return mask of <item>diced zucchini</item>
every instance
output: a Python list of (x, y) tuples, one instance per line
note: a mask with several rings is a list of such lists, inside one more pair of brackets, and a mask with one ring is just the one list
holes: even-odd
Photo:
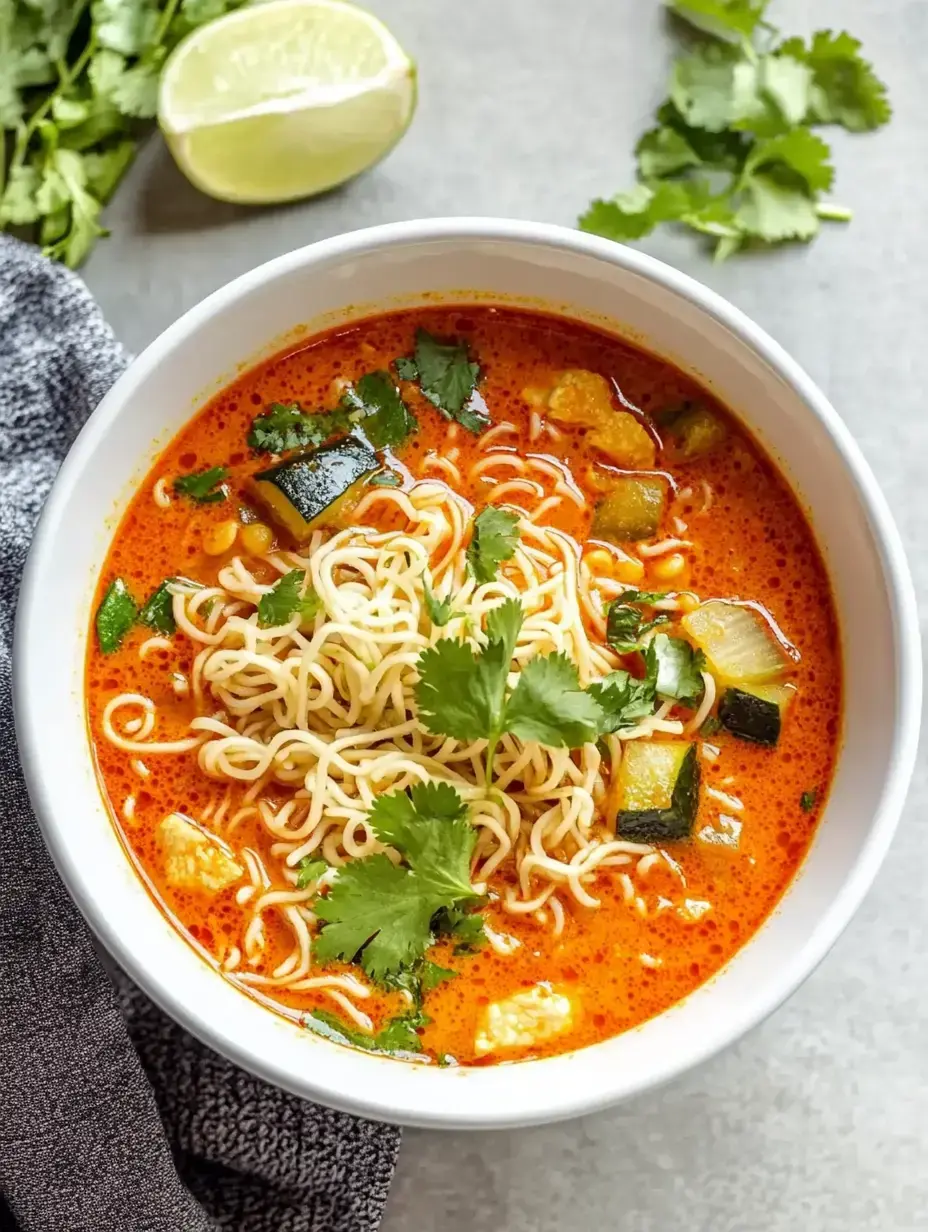
[(682, 618), (682, 625), (685, 631), (706, 655), (710, 671), (723, 684), (737, 685), (766, 683), (780, 677), (790, 667), (790, 660), (765, 619), (754, 608), (723, 600), (710, 600)]
[(657, 534), (663, 517), (666, 492), (665, 482), (657, 476), (621, 476), (616, 478), (611, 491), (596, 507), (591, 531), (592, 537), (620, 543), (651, 538)]
[(700, 771), (695, 744), (677, 741), (644, 742), (632, 740), (625, 745), (619, 775), (619, 797), (616, 832), (620, 839), (639, 842), (682, 840), (690, 836), (698, 808), (700, 779)]
[(716, 414), (699, 404), (687, 404), (684, 408), (657, 415), (658, 423), (666, 430), (668, 437), (667, 450), (676, 461), (691, 461), (706, 455), (720, 446), (728, 436), (726, 426)]
[(334, 523), (350, 504), (365, 478), (380, 466), (378, 457), (367, 443), (350, 436), (321, 446), (253, 476), (253, 492), (275, 521), (299, 543), (307, 542), (316, 527), (324, 523)]
[(724, 728), (741, 739), (768, 746), (776, 745), (780, 735), (783, 717), (796, 689), (788, 685), (754, 685), (749, 688), (728, 687), (723, 694), (718, 709), (719, 720)]

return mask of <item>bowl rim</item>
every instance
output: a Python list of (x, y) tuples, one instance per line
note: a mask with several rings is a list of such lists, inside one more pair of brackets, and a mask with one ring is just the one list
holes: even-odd
[[(772, 1013), (813, 972), (844, 930), (876, 876), (896, 829), (916, 760), (922, 696), (921, 645), (915, 592), (901, 540), (883, 493), (847, 426), (815, 383), (776, 341), (742, 311), (692, 277), (640, 251), (561, 226), (495, 218), (455, 217), (391, 223), (341, 234), (285, 253), (233, 279), (183, 314), (133, 360), (91, 414), (65, 458), (44, 507), (30, 547), (19, 596), (14, 634), (13, 696), (16, 731), (25, 779), (42, 835), (66, 887), (95, 934), (147, 995), (184, 1028), (243, 1068), (278, 1087), (359, 1115), (405, 1124), (441, 1128), (504, 1128), (546, 1123), (590, 1113), (659, 1086), (721, 1051)], [(406, 1108), (380, 1096), (372, 1083), (362, 1096), (329, 1089), (324, 1075), (298, 1075), (226, 1033), (223, 1024), (200, 1013), (141, 963), (68, 850), (38, 755), (44, 724), (37, 707), (29, 706), (30, 680), (41, 649), (30, 636), (31, 615), (41, 604), (41, 581), (55, 555), (51, 531), (72, 498), (72, 490), (110, 424), (131, 404), (132, 394), (180, 341), (264, 284), (319, 263), (333, 264), (384, 249), (432, 241), (471, 243), (485, 241), (548, 248), (614, 265), (682, 298), (730, 332), (769, 367), (825, 429), (869, 522), (886, 584), (897, 663), (897, 700), (884, 789), (864, 840), (839, 893), (825, 906), (804, 945), (783, 966), (764, 999), (725, 1015), (713, 1037), (647, 1074), (601, 1074), (597, 1090), (562, 1083), (552, 1087), (544, 1110), (525, 1115), (502, 1108), (463, 1115), (438, 1098), (422, 1098), (422, 1083), (412, 1082)]]

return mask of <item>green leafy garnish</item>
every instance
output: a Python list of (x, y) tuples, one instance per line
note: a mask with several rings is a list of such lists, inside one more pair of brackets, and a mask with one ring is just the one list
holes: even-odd
[(228, 474), (227, 467), (215, 466), (197, 473), (176, 477), (173, 485), (175, 492), (188, 497), (198, 503), (205, 504), (224, 501), (228, 496), (224, 487), (220, 486)]
[(710, 238), (719, 260), (746, 246), (812, 239), (823, 220), (850, 221), (851, 211), (820, 199), (830, 190), (834, 176), (828, 144), (810, 130), (817, 125), (838, 124), (856, 132), (872, 130), (887, 122), (891, 114), (884, 87), (860, 53), (860, 43), (847, 33), (817, 32), (808, 45), (799, 37), (777, 43), (776, 33), (765, 19), (766, 0), (664, 0), (668, 7), (697, 33), (673, 64), (667, 99), (656, 112), (657, 126), (643, 135), (636, 148), (638, 182), (631, 190), (593, 202), (578, 222), (581, 228), (621, 242), (640, 239), (662, 223), (678, 223)]
[(98, 608), (95, 620), (97, 634), (100, 647), (104, 654), (110, 654), (118, 650), (124, 638), (135, 623), (138, 616), (137, 605), (122, 577), (118, 577), (110, 583)]
[(399, 792), (380, 797), (369, 812), (369, 823), (378, 840), (397, 849), (405, 863), (397, 867), (383, 852), (344, 865), (328, 894), (316, 903), (315, 912), (324, 923), (316, 942), (316, 955), (322, 960), (359, 961), (367, 973), (379, 981), (419, 961), (433, 942), (432, 918), (442, 909), (475, 902), (476, 897), (470, 881), (470, 861), (477, 835), (467, 818), (467, 806), (448, 783), (416, 784), (408, 794)]
[(346, 432), (351, 428), (353, 420), (348, 411), (343, 409), (311, 413), (306, 411), (297, 403), (285, 404), (274, 402), (261, 414), (254, 419), (247, 437), (249, 447), (258, 451), (280, 454), (290, 450), (322, 444), (334, 435)]
[(349, 1025), (335, 1015), (325, 1010), (317, 1009), (304, 1016), (304, 1025), (318, 1034), (341, 1044), (346, 1044), (368, 1051), (388, 1053), (413, 1054), (421, 1052), (421, 1042), (415, 1028), (427, 1025), (429, 1020), (419, 1011), (391, 1018), (376, 1035), (370, 1035)]
[(304, 889), (316, 882), (329, 867), (327, 861), (309, 855), (302, 858), (297, 865), (298, 872), (297, 889)]
[(716, 715), (709, 715), (704, 721), (699, 730), (700, 737), (707, 738), (712, 737), (722, 730), (722, 726), (720, 721)]
[(510, 667), (523, 616), (520, 603), (512, 598), (490, 612), (486, 621), (486, 646), (478, 652), (449, 638), (420, 654), (417, 664), (420, 679), (415, 687), (419, 718), (429, 732), (465, 741), (486, 740), (487, 783), (491, 781), (496, 748), (502, 735), (508, 733), (524, 740), (537, 741), (550, 747), (579, 747), (598, 738), (602, 712), (595, 698), (580, 688), (576, 667), (564, 654), (537, 655), (524, 665), (515, 688), (507, 686)]
[(429, 960), (425, 960), (422, 965), (421, 978), (423, 992), (429, 992), (442, 983), (455, 979), (459, 973), (452, 969), (445, 968)]
[(462, 907), (453, 907), (444, 909), (437, 913), (433, 921), (433, 928), (437, 936), (453, 937), (457, 942), (454, 951), (455, 955), (474, 953), (486, 940), (483, 917), (479, 911), (469, 910)]
[(176, 623), (173, 611), (173, 595), (169, 587), (173, 585), (182, 584), (189, 589), (197, 590), (202, 588), (201, 584), (186, 578), (172, 577), (162, 582), (144, 604), (138, 614), (138, 621), (165, 636), (172, 636), (176, 631)]
[(156, 113), (159, 77), (168, 52), (191, 30), (239, 6), (239, 0), (33, 0), (0, 0), (0, 232), (8, 227), (27, 228), (48, 255), (76, 268), (86, 257), (98, 237), (108, 234), (100, 220), (101, 212), (131, 162)]
[(513, 511), (487, 505), (473, 520), (471, 541), (466, 552), (467, 563), (478, 584), (484, 584), (495, 580), (500, 563), (513, 558), (519, 539), (518, 522), (520, 517)]
[(433, 625), (440, 627), (446, 626), (454, 614), (453, 607), (453, 600), (449, 597), (443, 600), (438, 600), (433, 593), (427, 579), (423, 579), (423, 596), (427, 612)]
[(489, 427), (491, 420), (481, 400), (474, 394), (480, 375), (479, 365), (469, 359), (466, 344), (438, 339), (420, 327), (416, 334), (414, 358), (404, 357), (397, 359), (394, 366), (401, 380), (418, 381), (422, 394), (447, 418), (455, 420), (475, 435)]
[(258, 624), (260, 628), (277, 627), (287, 624), (295, 613), (299, 612), (302, 618), (308, 620), (315, 616), (321, 608), (321, 602), (315, 591), (311, 587), (303, 594), (303, 587), (306, 576), (305, 570), (293, 569), (282, 577), (273, 587), (271, 591), (261, 597), (258, 606)]
[(705, 691), (701, 671), (705, 665), (705, 657), (701, 651), (695, 651), (688, 641), (658, 633), (649, 643), (645, 651), (645, 659), (649, 678), (653, 680), (656, 693), (659, 697), (681, 701), (687, 704), (695, 704)]
[(667, 614), (659, 614), (649, 621), (645, 619), (640, 607), (649, 606), (666, 596), (660, 592), (645, 592), (630, 590), (620, 595), (608, 605), (607, 614), (606, 641), (621, 655), (640, 649), (643, 636), (652, 629), (669, 621)]
[(363, 432), (375, 449), (396, 447), (404, 443), (407, 437), (418, 429), (418, 422), (401, 397), (399, 391), (386, 371), (374, 371), (363, 376), (345, 392), (341, 405), (363, 420)]
[(815, 806), (817, 801), (818, 793), (818, 789), (814, 789), (802, 793), (800, 800), (800, 807), (805, 812), (810, 812)]
[[(655, 679), (650, 676), (643, 679), (637, 679), (624, 670), (616, 670), (601, 680), (590, 685), (588, 692), (601, 707), (603, 714), (599, 726), (600, 735), (604, 735), (632, 727), (653, 713), (656, 696)], [(608, 747), (603, 755), (608, 755)]]

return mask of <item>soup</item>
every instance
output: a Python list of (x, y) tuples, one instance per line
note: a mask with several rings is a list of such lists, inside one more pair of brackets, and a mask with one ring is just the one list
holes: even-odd
[(841, 671), (837, 625), (826, 571), (796, 499), (770, 459), (709, 393), (664, 361), (587, 326), (515, 309), (468, 306), (388, 314), (322, 335), (249, 371), (202, 409), (158, 458), (120, 524), (101, 575), (87, 661), (87, 711), (101, 788), (125, 844), (161, 909), (222, 976), (275, 1010), (336, 1041), (428, 1064), (482, 1065), (561, 1053), (625, 1031), (670, 1007), (718, 971), (764, 922), (803, 860), (829, 787), (840, 726)]

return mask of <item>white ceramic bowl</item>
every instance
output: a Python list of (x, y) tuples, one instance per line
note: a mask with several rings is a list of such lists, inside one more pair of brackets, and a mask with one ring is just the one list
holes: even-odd
[[(630, 249), (555, 227), (491, 220), (442, 220), (391, 225), (334, 238), (281, 257), (237, 279), (183, 316), (136, 360), (94, 412), (63, 465), (37, 531), (22, 589), (16, 635), (15, 689), (17, 729), (32, 800), (63, 880), (96, 933), (132, 977), (171, 1015), (209, 1045), (273, 1084), (338, 1108), (400, 1123), (441, 1127), (516, 1127), (590, 1112), (663, 1082), (720, 1050), (768, 1014), (811, 972), (844, 928), (881, 864), (896, 824), (914, 763), (920, 712), (920, 646), (913, 589), (899, 539), (875, 480), (840, 418), (804, 372), (757, 325), (691, 278)], [(802, 870), (776, 912), (720, 974), (670, 1011), (619, 1037), (556, 1059), (472, 1070), (417, 1066), (341, 1048), (291, 1024), (238, 991), (207, 965), (161, 915), (132, 869), (100, 798), (89, 751), (82, 678), (93, 588), (117, 518), (157, 452), (205, 400), (241, 370), (301, 335), (379, 310), (425, 302), (471, 300), (480, 297), (539, 306), (616, 328), (696, 375), (749, 426), (789, 477), (815, 528), (837, 596), (847, 671), (843, 746), (827, 811)], [(54, 771), (44, 755), (54, 741)]]

